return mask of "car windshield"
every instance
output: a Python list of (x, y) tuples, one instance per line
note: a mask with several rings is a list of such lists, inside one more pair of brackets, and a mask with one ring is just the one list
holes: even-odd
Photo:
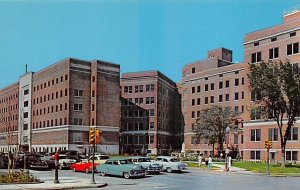
[(129, 160), (119, 160), (120, 162), (120, 164), (132, 164), (132, 161), (128, 159)]
[(152, 161), (148, 158), (141, 158), (140, 157), (139, 162), (150, 162)]
[(109, 156), (107, 155), (102, 155), (101, 154), (100, 159), (109, 159)]
[(178, 162), (180, 161), (176, 158), (172, 158), (171, 157), (170, 162)]

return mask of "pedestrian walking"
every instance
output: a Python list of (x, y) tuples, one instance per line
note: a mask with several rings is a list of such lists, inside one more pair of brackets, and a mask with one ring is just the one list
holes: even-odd
[(212, 160), (211, 156), (209, 156), (208, 161), (208, 169), (211, 170), (212, 164)]
[(198, 163), (200, 169), (201, 167), (203, 156), (201, 153), (198, 157)]

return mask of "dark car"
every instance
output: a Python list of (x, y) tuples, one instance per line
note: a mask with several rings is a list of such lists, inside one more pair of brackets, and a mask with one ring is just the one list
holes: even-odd
[(45, 170), (49, 168), (49, 167), (46, 161), (41, 159), (41, 155), (33, 153), (25, 153), (27, 154), (19, 155), (19, 164), (20, 168), (24, 168), (25, 165), (27, 169)]
[(48, 164), (48, 168), (51, 169), (55, 169), (55, 161), (52, 156), (48, 155), (44, 155), (46, 156), (41, 157), (41, 160), (43, 160)]

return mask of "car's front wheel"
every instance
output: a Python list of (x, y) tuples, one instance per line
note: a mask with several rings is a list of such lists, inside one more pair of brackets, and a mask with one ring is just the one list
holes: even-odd
[(129, 179), (130, 178), (130, 174), (127, 172), (126, 172), (123, 174), (124, 178)]
[(167, 170), (168, 173), (172, 173), (172, 168), (168, 167)]
[(100, 176), (105, 176), (105, 173), (104, 172), (100, 172)]

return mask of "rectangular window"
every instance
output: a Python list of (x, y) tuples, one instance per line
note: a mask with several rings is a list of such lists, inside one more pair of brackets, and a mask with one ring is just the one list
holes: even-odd
[(268, 140), (274, 141), (278, 141), (278, 128), (269, 128), (269, 134), (268, 132), (269, 139)]
[(250, 159), (255, 160), (260, 160), (260, 151), (251, 151), (250, 154)]
[(219, 84), (219, 89), (222, 89), (223, 87), (223, 81), (220, 81)]
[(298, 53), (299, 53), (299, 43), (298, 42), (296, 43), (288, 44), (287, 47), (287, 55), (292, 55)]
[(251, 141), (261, 141), (261, 129), (252, 129), (250, 130), (251, 136)]
[(254, 46), (258, 46), (259, 44), (259, 42), (254, 42)]
[(287, 136), (287, 139), (290, 140), (298, 140), (298, 127), (292, 127), (290, 132)]
[(290, 35), (290, 37), (296, 36), (296, 32), (291, 32)]
[(200, 105), (201, 101), (200, 102), (200, 98), (197, 98), (197, 105)]
[(192, 67), (192, 74), (195, 73), (195, 67)]
[(74, 131), (73, 136), (73, 142), (83, 142), (83, 134), (81, 133), (75, 133)]
[(214, 90), (214, 83), (211, 83), (211, 90)]
[(74, 96), (77, 97), (83, 97), (83, 90), (74, 89)]
[(195, 99), (192, 99), (192, 106), (196, 105), (195, 104)]
[(256, 53), (252, 53), (251, 59), (251, 63), (253, 63), (260, 62), (262, 59), (262, 53), (260, 52), (254, 52)]
[(195, 87), (192, 87), (192, 93), (195, 93)]
[(199, 86), (197, 86), (197, 92), (199, 93), (201, 91), (201, 87)]
[(83, 109), (83, 105), (81, 104), (74, 104), (74, 111), (82, 111)]
[(269, 49), (269, 59), (274, 59), (279, 57), (279, 48), (277, 47), (275, 48)]
[(277, 41), (277, 37), (273, 37), (272, 39), (271, 37), (271, 42)]
[(154, 122), (150, 122), (149, 127), (150, 125), (150, 129), (154, 129)]
[(28, 112), (24, 112), (23, 115), (24, 118), (28, 118)]
[(237, 92), (235, 92), (235, 100), (239, 100), (239, 93)]
[(149, 116), (154, 116), (154, 109), (150, 109), (149, 112)]
[(28, 107), (28, 101), (25, 101), (24, 103), (24, 107)]
[(208, 104), (208, 97), (205, 97), (205, 104)]
[(223, 100), (223, 95), (219, 95), (219, 102), (222, 102)]
[(195, 118), (195, 112), (193, 110), (191, 113), (191, 118)]
[(298, 152), (296, 151), (286, 151), (286, 160), (289, 161), (297, 161), (298, 159)]
[(210, 103), (214, 103), (214, 96), (211, 96), (211, 98)]
[(239, 78), (235, 79), (235, 86), (239, 86), (239, 79), (237, 79)]
[(25, 89), (27, 90), (24, 90), (24, 95), (30, 94), (29, 93), (29, 89)]
[(205, 91), (208, 91), (208, 84), (205, 84)]
[(234, 134), (234, 144), (238, 144), (238, 134)]
[(229, 101), (230, 97), (229, 99), (229, 94), (225, 94), (225, 101)]
[(229, 81), (230, 80), (226, 80), (225, 85), (226, 89), (227, 88), (230, 86)]
[(28, 130), (28, 124), (23, 124), (23, 130)]

